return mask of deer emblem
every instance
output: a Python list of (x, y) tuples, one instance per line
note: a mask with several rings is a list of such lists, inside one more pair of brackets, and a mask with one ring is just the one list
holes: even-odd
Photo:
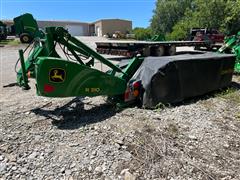
[(60, 72), (56, 69), (54, 70), (53, 71), (53, 75), (51, 77), (52, 80), (57, 81), (62, 81), (60, 82), (64, 81), (63, 74), (59, 73)]

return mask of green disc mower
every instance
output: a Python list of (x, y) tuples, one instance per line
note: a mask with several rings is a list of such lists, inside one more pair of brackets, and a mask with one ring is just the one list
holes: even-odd
[[(21, 63), (21, 68), (17, 73), (17, 83), (25, 89), (29, 89), (28, 78), (35, 78), (37, 83), (36, 86), (38, 95), (49, 97), (61, 97), (84, 96), (95, 96), (102, 95), (115, 96), (116, 99), (118, 95), (124, 94), (127, 87), (127, 83), (142, 63), (143, 58), (137, 57), (130, 60), (128, 65), (123, 69), (115, 65), (74, 37), (73, 37), (62, 27), (48, 27), (46, 30), (46, 34), (44, 39), (35, 39), (34, 47), (26, 61), (24, 59), (23, 50), (19, 50), (19, 59)], [(107, 72), (103, 72), (94, 68), (95, 62), (96, 60), (107, 66), (109, 70)], [(61, 58), (56, 49), (57, 44), (61, 47), (66, 57), (66, 59)]]
[[(122, 60), (116, 65), (93, 50), (76, 38), (72, 36), (62, 27), (47, 27), (43, 38), (35, 38), (32, 50), (26, 60), (24, 58), (24, 50), (19, 50), (21, 68), (17, 72), (17, 84), (25, 89), (30, 89), (29, 84), (29, 78), (34, 78), (36, 81), (36, 91), (39, 96), (53, 97), (57, 97), (61, 98), (65, 97), (84, 96), (96, 96), (103, 95), (113, 102), (122, 106), (137, 103), (146, 107), (153, 108), (159, 103), (175, 103), (185, 99), (197, 96), (228, 86), (231, 82), (235, 60), (235, 56), (231, 55), (216, 53), (206, 53), (194, 54), (188, 53), (174, 56), (156, 57), (142, 57), (138, 56), (131, 59)], [(104, 71), (97, 67), (100, 63), (109, 69)], [(59, 50), (63, 52), (61, 57)]]

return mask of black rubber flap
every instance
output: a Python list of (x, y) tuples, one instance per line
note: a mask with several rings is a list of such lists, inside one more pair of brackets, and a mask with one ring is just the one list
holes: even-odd
[(141, 80), (143, 85), (144, 90), (143, 99), (143, 106), (146, 107), (151, 108), (155, 107), (158, 103), (174, 103), (179, 102), (187, 98), (198, 96), (221, 88), (226, 87), (231, 83), (233, 72), (235, 60), (235, 56), (231, 55), (212, 53), (207, 53), (203, 54), (188, 54), (172, 56), (158, 57), (146, 57), (143, 63), (135, 74), (132, 79), (137, 80)]

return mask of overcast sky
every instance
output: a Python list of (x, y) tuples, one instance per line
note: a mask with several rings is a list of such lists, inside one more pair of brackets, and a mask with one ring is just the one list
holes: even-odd
[(153, 13), (152, 12), (155, 6), (155, 0), (64, 0), (1, 0), (1, 6), (0, 11), (1, 19), (12, 19), (15, 17), (27, 12), (33, 14), (34, 17), (39, 20), (69, 20), (87, 22), (93, 22), (99, 19), (110, 18), (115, 18), (133, 20), (133, 27), (145, 27), (149, 26), (149, 21), (151, 18)]

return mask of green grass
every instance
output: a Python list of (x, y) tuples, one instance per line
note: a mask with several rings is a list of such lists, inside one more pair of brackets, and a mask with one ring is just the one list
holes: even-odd
[(240, 121), (240, 112), (237, 112), (235, 115), (235, 117), (238, 118), (236, 119)]
[(5, 40), (1, 40), (0, 42), (0, 45), (14, 45), (12, 46), (19, 45), (20, 44), (20, 40), (16, 39), (9, 39)]
[(238, 104), (240, 105), (240, 98), (239, 94), (236, 89), (232, 88), (228, 88), (227, 90), (223, 91), (222, 92), (215, 95), (216, 97), (220, 97), (229, 101), (233, 103)]

